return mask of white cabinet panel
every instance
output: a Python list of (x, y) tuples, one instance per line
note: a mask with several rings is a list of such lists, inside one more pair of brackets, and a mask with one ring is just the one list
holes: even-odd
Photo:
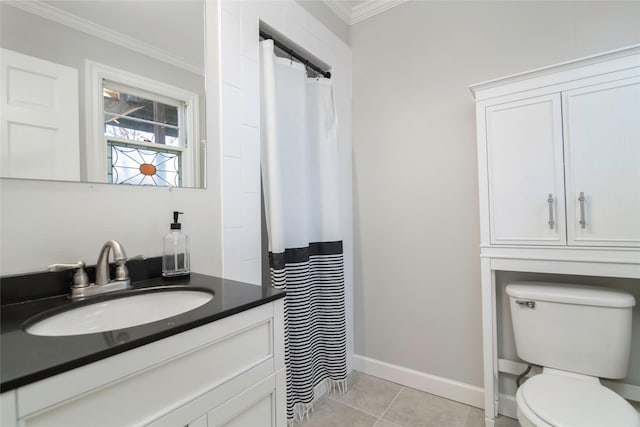
[[(568, 231), (569, 244), (578, 245), (619, 246), (640, 246), (640, 78), (634, 78), (589, 87), (563, 93), (565, 145)], [(583, 202), (579, 200), (581, 193), (585, 196)]]
[[(240, 400), (247, 414), (232, 413), (225, 419), (247, 427), (255, 420), (265, 420), (266, 425), (286, 425), (284, 366), (284, 322), (283, 303), (280, 299), (106, 359), (49, 378), (2, 394), (2, 426), (17, 420), (21, 427), (76, 426), (142, 426), (173, 427), (178, 426), (205, 427), (210, 423), (209, 412), (218, 407), (232, 407), (227, 403), (238, 400), (233, 396), (244, 396)], [(263, 394), (247, 393), (257, 388)], [(261, 401), (268, 398), (269, 405)]]
[[(149, 369), (116, 383), (63, 403), (49, 410), (26, 418), (24, 422), (26, 427), (67, 426), (85, 426), (104, 427), (147, 424), (160, 413), (181, 403), (190, 401), (205, 391), (221, 384), (272, 357), (272, 323), (264, 322), (203, 348)], [(135, 405), (128, 404), (135, 401)]]
[(208, 413), (208, 427), (273, 427), (286, 425), (286, 420), (278, 419), (278, 401), (285, 396), (278, 396), (278, 382), (277, 378), (279, 375), (284, 376), (284, 370), (282, 370), (220, 406)]
[(224, 427), (233, 427), (266, 426), (274, 425), (271, 421), (273, 417), (273, 411), (272, 396), (268, 395), (257, 402), (252, 404), (251, 406), (242, 410), (237, 417), (224, 424)]
[(207, 427), (207, 416), (205, 415), (203, 415), (196, 420), (190, 423), (186, 426), (184, 427)]
[(149, 427), (169, 427), (182, 426), (195, 419), (205, 414), (228, 401), (230, 397), (240, 394), (245, 390), (251, 387), (273, 373), (273, 360), (267, 360), (259, 365), (223, 384), (201, 395), (155, 420), (145, 425)]
[(17, 413), (16, 406), (16, 395), (15, 391), (8, 391), (0, 395), (0, 426), (5, 427), (12, 427), (16, 426)]
[[(133, 377), (153, 366), (160, 366), (171, 360), (176, 360), (188, 354), (205, 349), (213, 343), (224, 345), (228, 342), (226, 338), (232, 337), (234, 332), (255, 330), (256, 326), (269, 322), (275, 316), (272, 302), (252, 309), (152, 343), (125, 352), (19, 388), (18, 392), (18, 417), (24, 417), (58, 404), (62, 401), (72, 401), (80, 395), (87, 395), (107, 384), (115, 384)], [(223, 370), (221, 365), (216, 367), (215, 374), (218, 378), (226, 378), (233, 372)], [(227, 352), (237, 351), (230, 347)], [(274, 328), (279, 328), (274, 320)], [(238, 343), (243, 341), (232, 340)], [(259, 347), (255, 346), (256, 352)], [(273, 348), (274, 352), (279, 349)]]
[(561, 102), (559, 93), (487, 107), (486, 113), (489, 201), (491, 236), (491, 244), (565, 244), (564, 203), (564, 184), (562, 150)]

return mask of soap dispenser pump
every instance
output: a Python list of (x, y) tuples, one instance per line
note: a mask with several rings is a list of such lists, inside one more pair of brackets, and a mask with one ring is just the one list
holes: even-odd
[(162, 264), (162, 277), (168, 280), (177, 279), (182, 279), (190, 275), (190, 265), (189, 238), (181, 229), (181, 223), (178, 222), (179, 216), (184, 212), (173, 211), (173, 223), (170, 224), (170, 232), (164, 238), (164, 242)]

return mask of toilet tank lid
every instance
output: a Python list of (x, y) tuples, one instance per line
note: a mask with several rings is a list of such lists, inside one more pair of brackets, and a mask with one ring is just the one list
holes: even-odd
[(546, 282), (524, 281), (510, 282), (506, 287), (506, 292), (510, 297), (519, 298), (537, 301), (545, 301), (570, 304), (608, 307), (617, 308), (629, 308), (635, 306), (635, 298), (629, 293), (619, 290), (607, 288), (574, 284)]

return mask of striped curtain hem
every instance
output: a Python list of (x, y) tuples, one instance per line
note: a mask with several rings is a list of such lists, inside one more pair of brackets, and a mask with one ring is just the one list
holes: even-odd
[(328, 390), (344, 392), (346, 388), (346, 324), (344, 290), (344, 265), (341, 241), (312, 243), (308, 247), (289, 249), (277, 254), (270, 253), (271, 277), (273, 287), (286, 289), (285, 304), (285, 359), (287, 375), (287, 418), (299, 421), (308, 416), (314, 397), (314, 388), (323, 381), (327, 381)]

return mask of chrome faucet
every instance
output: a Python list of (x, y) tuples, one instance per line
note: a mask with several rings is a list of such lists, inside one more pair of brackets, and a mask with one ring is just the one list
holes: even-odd
[[(128, 276), (128, 271), (125, 264), (127, 260), (126, 252), (121, 244), (114, 240), (110, 240), (105, 243), (100, 251), (96, 267), (96, 279), (95, 286), (99, 286), (124, 285), (123, 289), (130, 287), (130, 280)], [(109, 265), (108, 258), (111, 251), (113, 252), (113, 257), (116, 267), (115, 277), (113, 281), (109, 278)]]
[[(86, 273), (84, 270), (86, 264), (82, 261), (72, 264), (53, 264), (48, 267), (48, 271), (59, 271), (69, 269), (77, 269), (73, 279), (73, 284), (71, 287), (71, 300), (80, 300), (95, 295), (117, 290), (127, 289), (131, 287), (131, 282), (128, 274), (128, 270), (125, 264), (129, 260), (123, 247), (118, 241), (110, 240), (105, 243), (100, 251), (96, 267), (96, 283), (90, 284)], [(109, 272), (109, 254), (113, 251), (113, 257), (116, 264), (115, 276), (112, 281)], [(144, 259), (140, 255), (131, 259)]]

